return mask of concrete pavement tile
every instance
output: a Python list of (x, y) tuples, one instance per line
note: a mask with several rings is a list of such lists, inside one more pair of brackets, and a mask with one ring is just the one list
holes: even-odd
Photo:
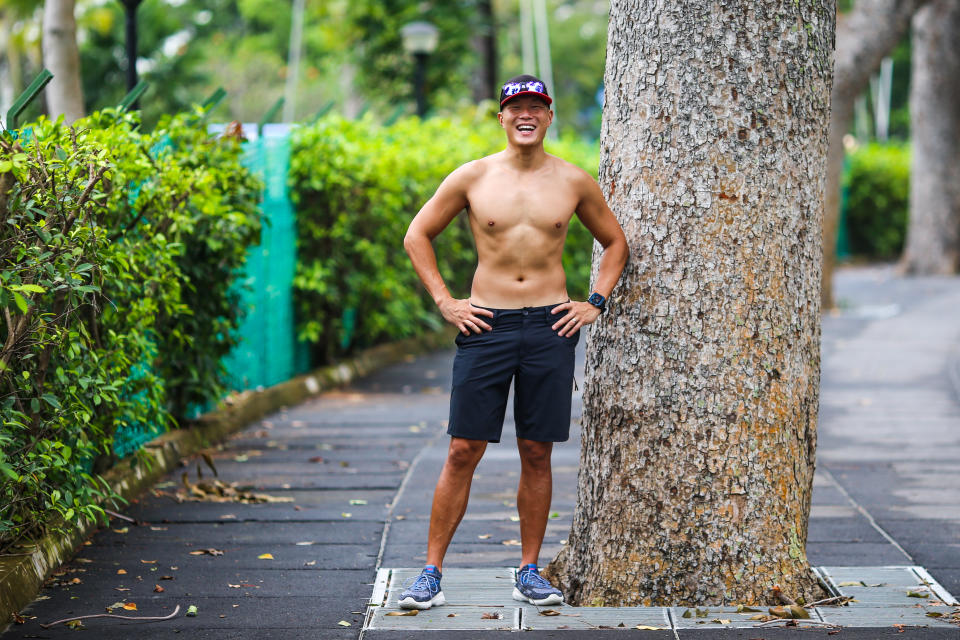
[(943, 519), (939, 520), (928, 520), (920, 522), (910, 520), (877, 518), (878, 525), (886, 531), (900, 543), (960, 543), (960, 520)]
[[(177, 622), (122, 623), (122, 621), (107, 619), (103, 621), (90, 621), (86, 631), (88, 635), (93, 630), (98, 640), (129, 640), (133, 638), (142, 638), (152, 640), (183, 640), (186, 636), (193, 640), (313, 640), (357, 640), (357, 630), (345, 629), (323, 629), (321, 634), (315, 629), (233, 629), (211, 628), (191, 628), (187, 630)], [(79, 632), (61, 625), (45, 630), (29, 624), (10, 629), (3, 637), (12, 639), (27, 638), (49, 638), (53, 640), (66, 639), (77, 640)], [(93, 627), (93, 622), (98, 622), (104, 626)], [(106, 626), (112, 623), (121, 623), (114, 626)]]
[[(264, 503), (258, 504), (191, 502), (177, 503), (168, 498), (155, 498), (150, 496), (129, 507), (125, 512), (129, 517), (155, 524), (167, 522), (222, 522), (225, 516), (235, 516), (235, 521), (282, 521), (331, 520), (338, 521), (344, 519), (343, 513), (350, 513), (352, 518), (383, 520), (386, 514), (386, 505), (393, 497), (393, 491), (373, 490), (364, 490), (360, 496), (357, 491), (347, 490), (322, 491), (286, 491), (273, 494), (277, 497), (291, 497), (295, 500), (290, 503)], [(351, 505), (350, 501), (359, 498), (367, 500), (367, 505)]]
[(914, 607), (884, 606), (850, 606), (848, 607), (826, 607), (820, 608), (821, 615), (826, 622), (846, 626), (871, 627), (887, 627), (899, 624), (914, 627), (924, 627), (952, 629), (956, 637), (960, 637), (960, 629), (948, 622), (934, 618), (927, 617), (925, 613), (934, 611), (944, 614), (952, 610), (952, 607), (932, 607), (918, 606)]
[(895, 547), (888, 543), (868, 543), (864, 542), (854, 543), (808, 542), (807, 547), (807, 557), (811, 564), (818, 566), (867, 566), (901, 564), (910, 564), (909, 560)]
[[(83, 556), (97, 564), (122, 568), (129, 572), (137, 571), (145, 575), (150, 567), (144, 566), (144, 560), (153, 561), (159, 566), (188, 566), (196, 570), (203, 570), (211, 566), (228, 566), (240, 570), (258, 569), (268, 564), (275, 569), (293, 570), (306, 567), (316, 569), (373, 569), (379, 545), (372, 544), (358, 545), (343, 544), (298, 546), (294, 543), (278, 543), (268, 538), (257, 544), (227, 544), (223, 541), (216, 542), (210, 547), (201, 544), (159, 542), (146, 545), (94, 545), (84, 550)], [(191, 555), (209, 547), (223, 555)], [(273, 559), (258, 559), (258, 555), (272, 554)]]
[[(492, 640), (513, 638), (510, 631), (470, 631), (466, 630), (450, 631), (396, 631), (371, 629), (364, 633), (364, 640)], [(522, 632), (522, 636), (515, 636), (526, 640), (609, 640), (612, 632), (608, 630), (532, 630)], [(672, 640), (674, 636), (672, 631), (644, 631), (619, 629), (614, 632), (617, 640)]]
[[(171, 614), (177, 604), (181, 607), (178, 617), (164, 623), (185, 630), (196, 628), (268, 629), (323, 628), (339, 628), (338, 622), (345, 619), (358, 633), (365, 615), (352, 612), (365, 611), (365, 600), (339, 597), (327, 598), (312, 596), (290, 596), (279, 598), (244, 597), (238, 594), (224, 597), (198, 596), (159, 597), (149, 600), (117, 597), (109, 602), (93, 607), (86, 607), (75, 603), (71, 609), (53, 612), (33, 608), (29, 614), (37, 616), (37, 622), (47, 622), (71, 616), (103, 613), (106, 605), (118, 601), (136, 602), (138, 608), (136, 612), (116, 612), (121, 615), (142, 616), (159, 616)], [(147, 623), (105, 619), (95, 619), (84, 623), (91, 630), (125, 625), (130, 631)], [(189, 605), (196, 605), (200, 614), (194, 618), (184, 616)], [(152, 621), (151, 626), (160, 624)]]
[[(237, 522), (229, 520), (216, 523), (198, 523), (133, 526), (113, 520), (114, 528), (99, 530), (93, 540), (98, 544), (110, 545), (123, 544), (139, 545), (161, 543), (191, 543), (196, 547), (210, 547), (218, 544), (262, 544), (265, 539), (275, 544), (290, 544), (309, 541), (326, 544), (368, 543), (374, 545), (379, 545), (383, 529), (383, 522), (345, 519), (335, 522)], [(127, 529), (127, 533), (117, 533), (122, 523)]]
[(813, 490), (812, 499), (812, 503), (819, 506), (849, 506), (849, 501), (840, 490), (833, 486), (815, 486)]
[[(149, 598), (154, 596), (154, 584), (159, 584), (172, 594), (200, 594), (228, 596), (234, 594), (271, 598), (313, 594), (330, 597), (337, 594), (350, 598), (368, 598), (376, 574), (371, 570), (311, 570), (307, 569), (291, 570), (267, 568), (246, 570), (214, 565), (205, 567), (200, 571), (179, 563), (176, 570), (171, 569), (171, 565), (160, 565), (158, 571), (134, 571), (124, 575), (116, 575), (116, 567), (98, 567), (94, 565), (84, 573), (71, 574), (66, 578), (80, 577), (83, 583), (63, 586), (47, 586), (40, 592), (46, 599), (36, 601), (32, 606), (44, 606), (68, 604), (75, 599), (95, 603), (101, 607), (126, 597)], [(173, 580), (161, 580), (162, 575), (171, 575)]]
[(941, 544), (911, 543), (905, 547), (919, 566), (935, 566), (941, 569), (960, 569), (960, 543), (952, 544), (941, 543)]
[(807, 542), (859, 542), (886, 543), (885, 539), (859, 512), (855, 517), (845, 518), (819, 517), (810, 517)]
[(942, 586), (956, 599), (960, 600), (960, 569), (945, 569), (931, 565), (926, 567), (927, 570), (936, 581)]
[(958, 640), (956, 630), (913, 627), (903, 630), (891, 626), (888, 627), (831, 629), (822, 627), (796, 629), (767, 627), (758, 629), (704, 630), (688, 629), (678, 630), (678, 637), (682, 640), (794, 640), (812, 638), (819, 638), (825, 640)]

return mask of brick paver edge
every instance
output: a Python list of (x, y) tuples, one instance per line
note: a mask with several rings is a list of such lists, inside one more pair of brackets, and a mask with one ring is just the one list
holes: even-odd
[[(298, 404), (319, 393), (353, 381), (414, 354), (430, 351), (452, 343), (455, 329), (445, 328), (427, 335), (376, 346), (363, 351), (351, 359), (313, 371), (261, 390), (249, 390), (229, 396), (217, 409), (200, 416), (187, 428), (168, 432), (143, 445), (150, 461), (145, 464), (136, 459), (122, 461), (102, 475), (108, 484), (127, 501), (131, 501), (175, 467), (181, 459), (216, 443), (260, 418), (282, 407)], [(98, 526), (95, 522), (87, 521), (65, 532), (49, 534), (24, 549), (22, 555), (0, 556), (0, 632), (5, 630), (14, 613), (20, 611), (36, 597), (47, 577), (57, 568), (72, 557), (85, 540)]]

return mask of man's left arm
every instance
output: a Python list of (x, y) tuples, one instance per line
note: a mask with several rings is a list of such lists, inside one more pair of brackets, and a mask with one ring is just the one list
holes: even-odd
[[(586, 172), (579, 171), (576, 181), (580, 199), (576, 209), (577, 216), (603, 248), (603, 252), (593, 290), (607, 299), (620, 277), (627, 261), (629, 250), (625, 235), (619, 223), (607, 204), (599, 186)], [(585, 324), (591, 324), (599, 317), (601, 310), (588, 302), (571, 301), (557, 306), (551, 312), (555, 314), (566, 312), (552, 327), (562, 336), (571, 336)]]

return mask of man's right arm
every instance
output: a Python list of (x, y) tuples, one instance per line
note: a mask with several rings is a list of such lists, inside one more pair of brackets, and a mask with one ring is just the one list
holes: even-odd
[(446, 321), (457, 327), (463, 334), (478, 333), (491, 328), (480, 316), (493, 316), (492, 312), (471, 305), (468, 300), (458, 300), (451, 296), (439, 272), (432, 241), (468, 205), (467, 190), (470, 183), (475, 179), (480, 168), (477, 162), (471, 162), (457, 169), (443, 181), (432, 198), (425, 204), (412, 221), (404, 238), (404, 247), (418, 275)]

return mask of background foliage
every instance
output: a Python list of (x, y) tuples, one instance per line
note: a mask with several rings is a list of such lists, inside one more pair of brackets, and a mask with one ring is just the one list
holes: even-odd
[(850, 250), (856, 256), (886, 260), (896, 259), (901, 253), (906, 235), (909, 204), (910, 150), (906, 145), (882, 145), (874, 143), (860, 147), (848, 155), (848, 169), (844, 177), (847, 194), (845, 211)]
[[(380, 126), (370, 116), (355, 122), (334, 115), (296, 131), (292, 142), (291, 183), (298, 219), (298, 271), (294, 284), (301, 339), (312, 343), (315, 363), (327, 362), (351, 350), (437, 328), (443, 321), (417, 278), (401, 245), (409, 222), (447, 174), (465, 162), (503, 149), (504, 134), (490, 114), (479, 109), (457, 118), (402, 119), (390, 126)], [(436, 240), (437, 262), (453, 296), (467, 297), (477, 258), (465, 214), (460, 214)], [(571, 224), (565, 257), (570, 295), (583, 299), (587, 296), (592, 238), (577, 220)], [(571, 137), (548, 144), (547, 150), (597, 175), (598, 147)]]
[(97, 474), (116, 460), (112, 443), (119, 430), (165, 427), (181, 416), (187, 403), (215, 398), (223, 391), (221, 358), (228, 349), (242, 310), (232, 304), (229, 287), (247, 246), (256, 240), (260, 224), (255, 209), (260, 187), (239, 164), (240, 146), (236, 140), (210, 138), (199, 113), (169, 118), (151, 134), (143, 133), (135, 116), (109, 111), (94, 114), (69, 127), (43, 118), (27, 126), (19, 141), (5, 138), (0, 144), (0, 303), (5, 321), (0, 326), (0, 474), (0, 549), (21, 537), (35, 535), (60, 519), (69, 521), (101, 514), (98, 502), (112, 494)]

